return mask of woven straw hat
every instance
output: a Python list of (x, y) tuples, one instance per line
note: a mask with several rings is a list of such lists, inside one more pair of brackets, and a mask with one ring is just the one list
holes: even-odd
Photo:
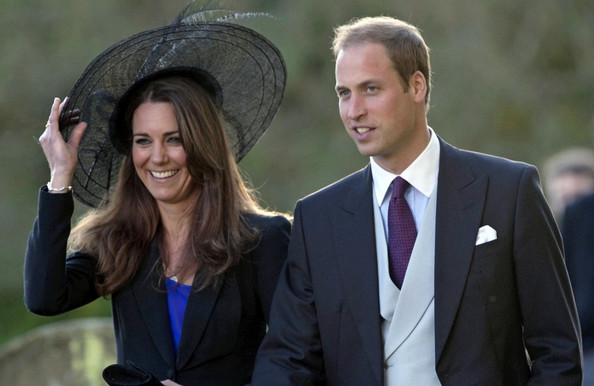
[[(80, 109), (80, 121), (87, 122), (88, 126), (79, 146), (78, 159), (72, 184), (75, 197), (84, 204), (95, 207), (100, 204), (116, 181), (123, 155), (121, 145), (111, 139), (117, 138), (117, 126), (113, 120), (118, 103), (130, 88), (160, 73), (193, 72), (208, 80), (215, 93), (215, 99), (222, 111), (231, 147), (237, 162), (253, 147), (266, 130), (276, 113), (282, 100), (286, 81), (286, 69), (283, 58), (279, 51), (268, 39), (248, 28), (226, 21), (241, 16), (236, 14), (212, 21), (204, 21), (201, 16), (186, 10), (171, 25), (142, 32), (120, 41), (100, 54), (90, 63), (69, 94), (69, 101), (64, 111)], [(62, 134), (67, 141), (75, 125), (60, 124)], [(251, 16), (255, 14), (241, 14)]]

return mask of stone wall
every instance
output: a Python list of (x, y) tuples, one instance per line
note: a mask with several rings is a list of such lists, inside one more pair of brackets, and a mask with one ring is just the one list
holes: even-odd
[(102, 378), (101, 373), (106, 366), (115, 362), (115, 347), (112, 323), (111, 318), (90, 318), (58, 322), (43, 326), (8, 342), (0, 348), (0, 385), (27, 386), (94, 386), (106, 385)]

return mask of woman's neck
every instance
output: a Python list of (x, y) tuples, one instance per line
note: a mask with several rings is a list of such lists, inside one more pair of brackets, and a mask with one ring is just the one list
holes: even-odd
[(187, 211), (182, 212), (174, 210), (165, 211), (161, 210), (162, 235), (167, 257), (164, 261), (164, 269), (166, 277), (171, 277), (175, 276), (178, 281), (183, 284), (191, 285), (195, 276), (196, 268), (196, 262), (187, 254), (190, 223), (190, 218), (187, 214)]

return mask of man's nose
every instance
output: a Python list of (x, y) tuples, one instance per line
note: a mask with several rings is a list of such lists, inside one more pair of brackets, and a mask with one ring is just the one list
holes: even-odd
[(347, 117), (351, 120), (357, 120), (366, 113), (364, 98), (353, 93), (349, 99), (349, 104), (347, 112)]

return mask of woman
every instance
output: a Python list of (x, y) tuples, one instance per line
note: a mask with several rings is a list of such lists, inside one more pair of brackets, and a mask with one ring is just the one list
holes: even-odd
[[(285, 258), (290, 224), (285, 217), (268, 213), (259, 207), (242, 181), (235, 162), (256, 142), (278, 107), (280, 96), (262, 106), (266, 118), (247, 115), (248, 124), (224, 121), (239, 109), (228, 94), (236, 91), (205, 64), (197, 50), (193, 64), (172, 62), (165, 68), (160, 66), (146, 74), (146, 59), (132, 59), (143, 63), (144, 77), (133, 76), (119, 94), (104, 84), (93, 89), (78, 103), (54, 101), (46, 129), (39, 139), (51, 170), (51, 181), (41, 189), (38, 216), (29, 240), (25, 262), (25, 302), (30, 311), (44, 315), (56, 315), (86, 304), (101, 296), (111, 296), (118, 363), (142, 369), (165, 384), (249, 384), (256, 352), (265, 332), (269, 309), (278, 274)], [(105, 157), (105, 143), (109, 143), (110, 155), (123, 154), (115, 188), (110, 186), (98, 208), (89, 212), (70, 233), (70, 224), (73, 208), (72, 185), (78, 182), (78, 195), (85, 197), (86, 185), (80, 183), (85, 154), (96, 142), (101, 143), (101, 157)], [(217, 41), (230, 30), (246, 32), (250, 39), (271, 44), (250, 30), (225, 23), (213, 24), (222, 28), (212, 33), (212, 22), (208, 26), (192, 25)], [(109, 115), (94, 116), (98, 91), (116, 101)], [(97, 64), (116, 70), (104, 60), (95, 60), (83, 75), (84, 80)], [(79, 80), (71, 95), (79, 95), (78, 86), (89, 83)], [(274, 79), (284, 78), (284, 64)], [(83, 120), (70, 130), (64, 128), (79, 120)], [(163, 50), (161, 33), (156, 45)], [(65, 259), (68, 241), (72, 252)], [(97, 130), (103, 124), (108, 130)], [(253, 140), (241, 142), (247, 136)]]

